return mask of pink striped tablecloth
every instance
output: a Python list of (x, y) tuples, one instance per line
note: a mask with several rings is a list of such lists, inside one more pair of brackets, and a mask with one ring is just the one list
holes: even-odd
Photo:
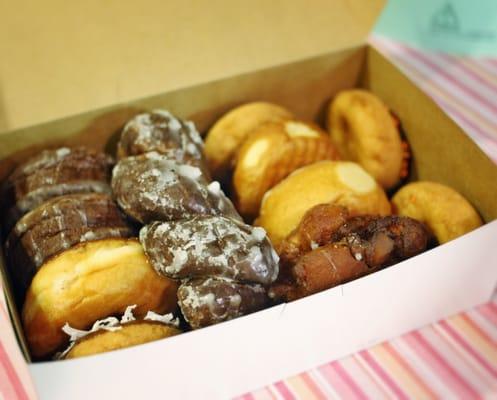
[[(356, 399), (411, 398), (420, 399), (439, 398), (450, 399), (497, 398), (497, 298), (486, 304), (340, 360), (319, 366), (314, 369), (272, 384), (256, 391), (240, 396), (238, 400), (285, 399), (315, 399), (338, 398)], [(464, 58), (419, 51), (384, 38), (372, 37), (371, 42), (399, 66), (449, 114), (454, 118), (483, 150), (497, 163), (497, 60)], [(25, 364), (17, 349), (6, 311), (0, 295), (0, 400), (35, 399), (34, 390)]]
[[(432, 398), (455, 399), (497, 399), (497, 294), (492, 301), (486, 304), (337, 361), (332, 362), (272, 384), (256, 391), (241, 396), (236, 400), (321, 399), (428, 399)], [(497, 163), (497, 59), (475, 59), (421, 51), (383, 37), (373, 36), (369, 41), (398, 66), (445, 110), (493, 160)]]

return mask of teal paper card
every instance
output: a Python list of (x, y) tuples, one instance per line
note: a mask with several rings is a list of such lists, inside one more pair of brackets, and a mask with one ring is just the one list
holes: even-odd
[(375, 32), (407, 43), (418, 47), (460, 54), (494, 57), (497, 56), (497, 0), (390, 0), (384, 10), (375, 28)]

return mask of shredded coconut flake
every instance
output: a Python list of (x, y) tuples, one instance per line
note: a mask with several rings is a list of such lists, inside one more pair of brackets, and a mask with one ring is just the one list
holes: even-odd
[[(133, 310), (138, 306), (135, 304), (127, 307), (120, 320), (115, 317), (109, 317), (101, 320), (97, 320), (93, 325), (90, 330), (80, 330), (72, 327), (67, 323), (62, 327), (62, 331), (68, 335), (69, 335), (69, 346), (62, 352), (55, 354), (54, 359), (63, 359), (75, 345), (77, 341), (91, 334), (102, 330), (111, 331), (116, 331), (122, 329), (122, 325), (136, 320), (133, 314)], [(163, 315), (158, 314), (152, 311), (148, 311), (144, 319), (144, 320), (160, 322), (167, 325), (178, 327), (179, 325), (179, 320), (170, 313)]]

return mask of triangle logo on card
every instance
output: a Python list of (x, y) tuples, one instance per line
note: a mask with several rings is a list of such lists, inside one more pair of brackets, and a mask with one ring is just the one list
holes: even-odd
[(434, 13), (431, 19), (431, 31), (460, 32), (460, 25), (458, 16), (453, 5), (449, 2), (444, 5), (444, 6)]

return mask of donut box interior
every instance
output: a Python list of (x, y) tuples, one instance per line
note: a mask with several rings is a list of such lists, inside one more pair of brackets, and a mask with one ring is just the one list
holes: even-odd
[(354, 281), (290, 303), (280, 305), (218, 325), (128, 349), (69, 361), (31, 363), (3, 261), (0, 266), (5, 284), (4, 289), (13, 325), (37, 391), (41, 398), (53, 399), (120, 398), (124, 399), (147, 398), (164, 392), (170, 398), (228, 398), (359, 350), (486, 301), (491, 297), (497, 282), (497, 253), (494, 249), (497, 233), (497, 184), (497, 168), (450, 118), (374, 48), (361, 44), (328, 52), (324, 54), (204, 83), (46, 123), (0, 134), (0, 179), (4, 178), (16, 162), (46, 147), (81, 144), (112, 152), (119, 132), (129, 118), (144, 109), (165, 108), (181, 117), (194, 120), (201, 133), (205, 131), (224, 113), (240, 103), (256, 100), (268, 100), (287, 107), (300, 118), (323, 122), (325, 109), (332, 97), (342, 89), (357, 87), (369, 89), (383, 99), (401, 120), (412, 151), (411, 179), (434, 180), (451, 186), (464, 195), (479, 211), (486, 223), (483, 227), (453, 241), (383, 270)]

